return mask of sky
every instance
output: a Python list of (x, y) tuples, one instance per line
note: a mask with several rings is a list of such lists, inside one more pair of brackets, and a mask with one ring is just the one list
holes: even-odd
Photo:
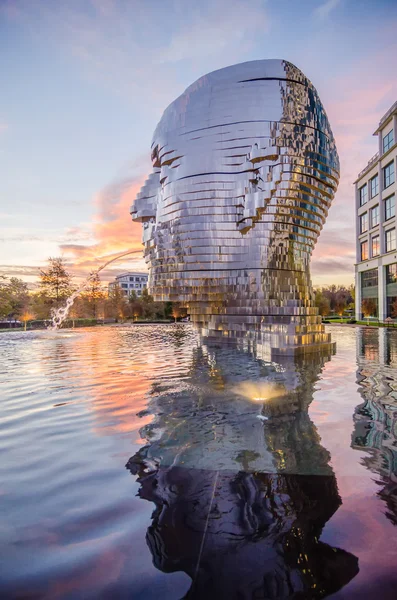
[(125, 270), (146, 270), (142, 256), (141, 225), (130, 221), (129, 209), (136, 193), (151, 170), (150, 147), (152, 134), (165, 108), (194, 81), (205, 73), (239, 62), (267, 58), (286, 59), (299, 67), (317, 88), (335, 136), (341, 164), (340, 185), (313, 256), (311, 271), (314, 285), (349, 284), (354, 281), (355, 241), (353, 181), (377, 150), (377, 139), (372, 135), (382, 115), (397, 99), (397, 4), (396, 0), (105, 0), (0, 0), (0, 223), (0, 274), (19, 277), (33, 284), (50, 256), (63, 256), (71, 273), (78, 279), (110, 258), (131, 249), (137, 252), (104, 270), (104, 281)]

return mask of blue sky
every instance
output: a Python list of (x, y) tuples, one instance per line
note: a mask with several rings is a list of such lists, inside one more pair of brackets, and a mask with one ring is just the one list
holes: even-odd
[[(378, 147), (372, 135), (381, 116), (397, 98), (397, 3), (393, 1), (319, 0), (230, 0), (193, 2), (189, 0), (150, 1), (120, 0), (0, 0), (0, 165), (0, 212), (3, 229), (0, 239), (0, 272), (34, 281), (38, 269), (49, 257), (64, 254), (74, 275), (81, 276), (101, 260), (130, 248), (140, 249), (140, 225), (130, 223), (128, 207), (136, 190), (150, 169), (149, 152), (152, 133), (165, 107), (200, 75), (233, 63), (262, 58), (284, 58), (299, 66), (317, 87), (333, 128), (340, 154), (342, 175), (340, 187), (313, 258), (313, 283), (352, 283), (355, 246), (354, 235), (354, 203), (352, 182)], [(114, 265), (114, 270), (145, 267), (139, 254), (135, 260)]]

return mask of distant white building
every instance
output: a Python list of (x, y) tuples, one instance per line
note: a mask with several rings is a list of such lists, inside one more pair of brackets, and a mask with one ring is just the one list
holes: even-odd
[(139, 272), (127, 272), (119, 275), (115, 278), (115, 281), (109, 283), (108, 290), (109, 288), (109, 293), (118, 285), (125, 295), (128, 296), (134, 291), (138, 297), (141, 296), (143, 289), (147, 287), (148, 278), (148, 274), (143, 273)]

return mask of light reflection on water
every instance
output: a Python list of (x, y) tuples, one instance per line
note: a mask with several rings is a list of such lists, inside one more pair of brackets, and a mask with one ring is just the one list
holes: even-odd
[(111, 327), (57, 332), (2, 333), (0, 337), (2, 402), (0, 409), (0, 512), (7, 517), (0, 524), (0, 596), (10, 598), (181, 598), (187, 593), (189, 598), (320, 598), (335, 592), (334, 597), (395, 598), (397, 499), (396, 425), (397, 405), (397, 332), (367, 328), (331, 328), (338, 352), (332, 357), (315, 355), (299, 361), (285, 360), (270, 364), (256, 358), (258, 353), (201, 343), (189, 325)]

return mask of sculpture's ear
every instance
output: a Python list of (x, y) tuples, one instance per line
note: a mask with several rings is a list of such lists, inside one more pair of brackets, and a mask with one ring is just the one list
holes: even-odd
[(270, 145), (261, 148), (257, 142), (252, 147), (247, 159), (247, 166), (244, 180), (241, 187), (241, 210), (238, 222), (238, 229), (243, 234), (247, 233), (261, 217), (267, 206), (281, 179), (282, 170), (279, 161), (279, 147)]

